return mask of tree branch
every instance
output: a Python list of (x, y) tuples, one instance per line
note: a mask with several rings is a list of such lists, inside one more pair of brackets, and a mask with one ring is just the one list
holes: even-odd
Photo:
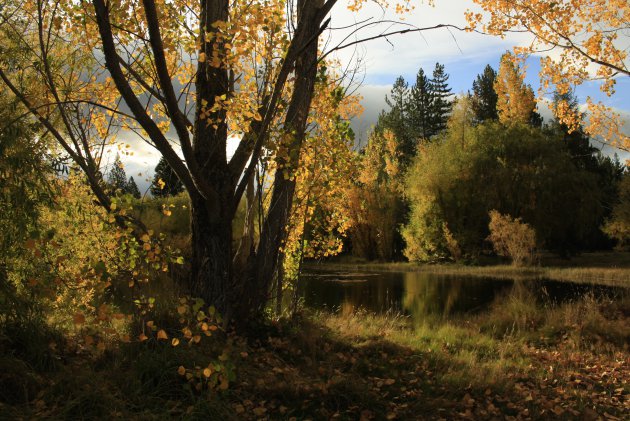
[(143, 1), (150, 39), (150, 43), (154, 56), (156, 69), (161, 89), (164, 94), (165, 104), (168, 112), (172, 120), (179, 138), (181, 147), (188, 165), (192, 173), (198, 173), (198, 166), (192, 150), (187, 124), (187, 119), (183, 114), (179, 108), (176, 96), (168, 70), (159, 25), (158, 17), (154, 0), (143, 0)]
[(103, 0), (92, 0), (94, 7), (107, 68), (111, 75), (118, 90), (138, 122), (146, 132), (189, 191), (197, 191), (205, 197), (206, 193), (196, 185), (189, 171), (156, 124), (148, 115), (123, 74), (116, 50), (109, 18), (109, 11)]

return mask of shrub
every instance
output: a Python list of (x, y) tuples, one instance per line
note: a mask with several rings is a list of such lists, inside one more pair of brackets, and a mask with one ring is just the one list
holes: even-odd
[(514, 219), (508, 215), (503, 215), (495, 210), (489, 211), (490, 220), (489, 227), (490, 233), (488, 240), (492, 242), (494, 250), (498, 255), (512, 258), (512, 263), (517, 266), (528, 265), (532, 263), (536, 244), (536, 237), (535, 230), (528, 224), (522, 222), (520, 218)]

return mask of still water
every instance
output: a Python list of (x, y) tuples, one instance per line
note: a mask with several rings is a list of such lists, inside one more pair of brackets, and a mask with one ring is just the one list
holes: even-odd
[(451, 316), (478, 312), (488, 309), (495, 300), (507, 299), (511, 294), (530, 294), (542, 305), (555, 305), (591, 294), (596, 298), (617, 298), (628, 291), (624, 288), (562, 282), (543, 279), (511, 280), (479, 277), (444, 275), (416, 272), (353, 272), (333, 270), (309, 270), (300, 276), (300, 292), (307, 307), (317, 309), (327, 309), (346, 313), (361, 309), (371, 312), (380, 313), (391, 312), (410, 315), (415, 319), (423, 318), (428, 316), (446, 318)]

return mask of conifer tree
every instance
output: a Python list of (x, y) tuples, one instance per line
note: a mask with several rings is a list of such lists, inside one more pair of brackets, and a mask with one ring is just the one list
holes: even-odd
[(416, 77), (416, 82), (412, 88), (408, 106), (409, 110), (409, 125), (412, 136), (416, 142), (423, 140), (428, 140), (431, 136), (435, 134), (432, 125), (432, 118), (431, 114), (433, 98), (431, 90), (431, 83), (421, 67)]
[(430, 119), (431, 135), (434, 135), (446, 129), (449, 116), (452, 110), (453, 104), (449, 98), (452, 94), (451, 89), (448, 85), (449, 76), (445, 71), (444, 64), (436, 63), (432, 78), (429, 81), (429, 91), (431, 95), (431, 104), (429, 109)]
[(132, 175), (128, 180), (126, 187), (126, 193), (131, 194), (134, 198), (138, 199), (142, 196), (137, 185)]
[[(555, 118), (550, 125), (551, 129), (561, 134), (569, 152), (573, 158), (576, 165), (581, 168), (592, 171), (597, 167), (597, 160), (595, 156), (598, 150), (590, 144), (589, 136), (585, 133), (581, 124), (578, 124), (574, 127), (570, 127)], [(572, 91), (561, 94), (557, 90), (554, 94), (551, 107), (555, 114), (562, 113), (562, 115), (570, 114), (574, 115), (575, 121), (581, 121), (584, 117), (578, 108), (578, 99)]]
[(494, 88), (494, 84), (498, 73), (489, 65), (486, 65), (482, 74), (478, 75), (476, 79), (473, 83), (472, 108), (475, 115), (475, 122), (480, 123), (489, 120), (498, 120), (497, 103), (498, 97)]
[(108, 183), (113, 191), (117, 194), (123, 194), (127, 192), (127, 177), (125, 172), (124, 167), (119, 155), (117, 153), (116, 158), (110, 171), (108, 175)]
[(377, 126), (375, 131), (381, 133), (385, 130), (391, 131), (395, 136), (399, 143), (399, 150), (404, 154), (413, 153), (413, 146), (408, 125), (409, 112), (408, 107), (410, 93), (408, 84), (401, 75), (395, 81), (389, 96), (385, 98), (387, 104), (391, 107), (389, 111), (381, 113)]
[(184, 190), (183, 184), (169, 165), (164, 158), (161, 158), (155, 169), (155, 173), (153, 182), (150, 188), (151, 194), (155, 197), (160, 197), (173, 196), (178, 194)]

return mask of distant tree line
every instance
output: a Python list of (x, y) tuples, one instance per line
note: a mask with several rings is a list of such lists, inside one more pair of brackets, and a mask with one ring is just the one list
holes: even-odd
[[(159, 197), (176, 196), (184, 190), (183, 184), (168, 163), (162, 157), (155, 168), (153, 180), (149, 189), (153, 197)], [(141, 193), (133, 177), (128, 178), (122, 162), (118, 154), (110, 170), (107, 175), (107, 184), (113, 193), (120, 195), (123, 194), (128, 194), (137, 199), (141, 198)]]
[[(525, 224), (535, 232), (536, 246), (567, 256), (585, 250), (610, 249), (622, 235), (624, 224), (613, 224), (612, 215), (626, 215), (620, 208), (619, 184), (626, 168), (617, 159), (601, 155), (581, 126), (570, 128), (555, 120), (545, 123), (536, 109), (536, 100), (532, 88), (523, 82), (523, 74), (515, 57), (507, 52), (502, 58), (497, 72), (488, 64), (472, 83), (472, 92), (456, 97), (451, 92), (444, 66), (437, 63), (430, 79), (421, 68), (412, 87), (399, 76), (386, 100), (390, 110), (382, 111), (366, 145), (360, 153), (360, 176), (349, 196), (354, 222), (349, 236), (353, 253), (362, 258), (387, 260), (405, 257), (410, 260), (475, 259), (481, 254), (493, 252), (489, 228), (490, 214), (505, 215), (505, 220)], [(555, 94), (551, 107), (568, 103), (568, 112), (579, 114), (578, 101), (573, 92), (562, 95)]]

